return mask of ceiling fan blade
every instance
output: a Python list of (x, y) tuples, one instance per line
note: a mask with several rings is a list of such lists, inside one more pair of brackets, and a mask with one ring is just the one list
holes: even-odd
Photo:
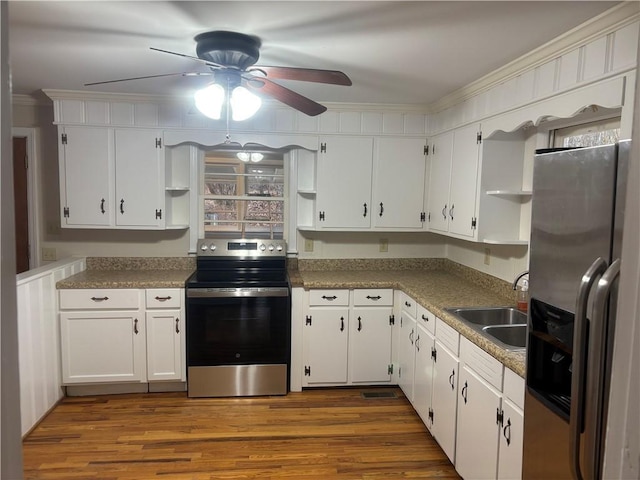
[(289, 67), (267, 66), (255, 66), (248, 70), (250, 72), (257, 71), (262, 72), (270, 79), (282, 79), (321, 83), (348, 86), (352, 85), (350, 78), (341, 71)]
[(268, 95), (285, 104), (310, 116), (315, 116), (327, 111), (326, 107), (289, 89), (284, 87), (265, 78), (249, 77), (242, 77), (246, 79), (245, 86), (259, 94)]
[(149, 48), (152, 50), (178, 56), (198, 61), (207, 65), (211, 67), (222, 68), (235, 68), (233, 67), (229, 67), (209, 61), (202, 59), (198, 57), (180, 53), (170, 51), (152, 47)]
[(98, 82), (88, 83), (84, 84), (84, 86), (88, 86), (104, 84), (121, 82), (134, 80), (154, 78), (168, 77), (173, 76), (209, 76), (214, 75), (213, 72), (182, 72), (178, 73), (174, 73), (144, 76), (119, 79)]

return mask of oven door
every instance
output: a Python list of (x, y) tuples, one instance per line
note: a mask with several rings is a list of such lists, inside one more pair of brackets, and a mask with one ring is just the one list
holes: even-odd
[[(189, 396), (220, 396), (257, 395), (287, 393), (289, 384), (288, 373), (290, 362), (290, 293), (287, 287), (272, 288), (187, 288), (187, 320), (186, 324), (187, 346), (188, 384)], [(266, 389), (258, 386), (267, 383)]]

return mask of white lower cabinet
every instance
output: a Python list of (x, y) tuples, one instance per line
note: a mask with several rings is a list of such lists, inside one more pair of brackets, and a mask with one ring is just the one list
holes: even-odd
[(347, 307), (311, 307), (306, 317), (304, 335), (305, 340), (304, 355), (304, 372), (303, 385), (322, 384), (345, 384), (347, 380), (348, 331), (349, 313)]
[(184, 295), (182, 289), (147, 289), (146, 294), (146, 305), (147, 377), (149, 381), (186, 381), (186, 355), (184, 331)]
[(413, 394), (414, 399), (413, 406), (429, 430), (431, 430), (433, 414), (432, 405), (433, 374), (435, 338), (418, 320), (417, 327), (417, 337), (415, 341), (415, 364)]
[(391, 329), (390, 316), (393, 308), (389, 307), (354, 307), (350, 325), (349, 351), (350, 381), (354, 383), (370, 383), (389, 382), (391, 377), (390, 365), (391, 351)]
[(399, 329), (397, 338), (398, 358), (398, 384), (409, 401), (413, 404), (414, 398), (415, 347), (415, 342), (417, 325), (415, 320), (416, 312), (416, 303), (412, 298), (403, 293), (400, 296), (401, 308), (400, 312)]
[(499, 437), (498, 472), (497, 478), (500, 480), (507, 480), (520, 479), (522, 475), (523, 437), (523, 410), (511, 402), (507, 398), (503, 398), (502, 409), (502, 422)]

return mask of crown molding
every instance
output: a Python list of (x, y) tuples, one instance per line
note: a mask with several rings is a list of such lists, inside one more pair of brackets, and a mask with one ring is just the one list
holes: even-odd
[(497, 85), (511, 79), (575, 49), (591, 41), (609, 34), (640, 19), (640, 1), (624, 1), (608, 10), (518, 58), (427, 106), (427, 112), (436, 113), (456, 105)]
[(44, 99), (40, 99), (34, 96), (25, 94), (12, 94), (12, 105), (27, 106), (41, 106), (50, 105), (50, 103)]

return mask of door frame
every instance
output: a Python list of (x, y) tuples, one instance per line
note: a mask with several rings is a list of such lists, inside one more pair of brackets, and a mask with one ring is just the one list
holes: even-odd
[(40, 228), (39, 186), (40, 169), (37, 145), (38, 141), (38, 128), (13, 127), (12, 130), (12, 137), (17, 137), (26, 138), (26, 150), (28, 159), (27, 180), (28, 210), (28, 214), (30, 269), (38, 268), (41, 264), (40, 245)]

